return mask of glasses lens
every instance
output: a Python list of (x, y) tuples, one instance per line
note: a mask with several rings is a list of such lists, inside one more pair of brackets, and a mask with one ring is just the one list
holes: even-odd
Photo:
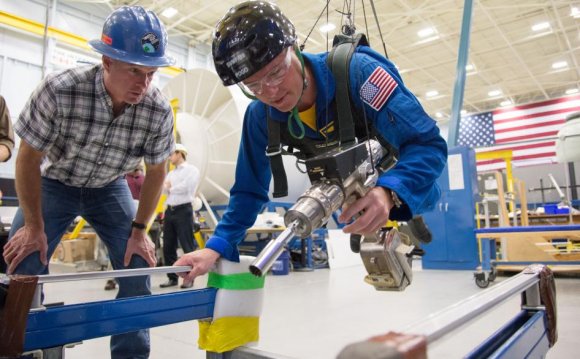
[(278, 85), (282, 83), (288, 72), (290, 67), (291, 61), (291, 57), (290, 48), (287, 48), (286, 52), (286, 56), (284, 58), (283, 62), (279, 64), (273, 69), (269, 72), (267, 76), (262, 80), (266, 85), (273, 86)]
[(274, 87), (280, 85), (284, 80), (289, 70), (291, 62), (291, 57), (290, 46), (285, 50), (286, 52), (283, 61), (275, 66), (271, 71), (260, 80), (248, 84), (242, 83), (237, 84), (242, 88), (243, 91), (253, 95), (261, 95), (263, 92), (263, 87), (265, 86)]
[(259, 82), (255, 82), (257, 83), (253, 83), (249, 86), (243, 83), (238, 83), (238, 85), (244, 93), (254, 96), (261, 95), (263, 91), (262, 90), (262, 84)]

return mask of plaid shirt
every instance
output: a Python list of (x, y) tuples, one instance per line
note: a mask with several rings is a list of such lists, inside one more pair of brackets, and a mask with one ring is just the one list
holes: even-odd
[(42, 176), (57, 180), (69, 186), (95, 188), (102, 187), (135, 168), (143, 157), (146, 164), (157, 164), (163, 162), (170, 156), (174, 147), (172, 111), (168, 101), (156, 87), (152, 86), (139, 104), (127, 106), (124, 112), (114, 119), (112, 100), (104, 88), (103, 69), (101, 65), (72, 69), (50, 76), (39, 85), (28, 101), (15, 125), (15, 131), (25, 142), (35, 149), (45, 154), (41, 169)]

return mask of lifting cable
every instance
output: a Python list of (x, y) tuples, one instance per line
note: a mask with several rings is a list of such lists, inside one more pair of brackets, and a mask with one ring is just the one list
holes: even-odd
[[(355, 32), (356, 28), (354, 21), (356, 13), (356, 0), (343, 0), (342, 12), (341, 10), (334, 10), (341, 14), (340, 29), (341, 33), (348, 36), (353, 36)], [(326, 13), (326, 22), (328, 25), (329, 17), (329, 8), (330, 0), (327, 0), (325, 5), (314, 23), (310, 29), (305, 39), (299, 47), (301, 51), (303, 51), (308, 40), (314, 29), (322, 16)], [(369, 0), (369, 1), (382, 44), (384, 52), (386, 58), (389, 58), (386, 46), (374, 3), (374, 0)], [(367, 40), (370, 39), (366, 10), (364, 2), (366, 0), (360, 0), (363, 8), (363, 18), (365, 25), (365, 33)], [(327, 43), (326, 48), (328, 52), (328, 31), (326, 34)], [(348, 21), (344, 21), (345, 17)]]

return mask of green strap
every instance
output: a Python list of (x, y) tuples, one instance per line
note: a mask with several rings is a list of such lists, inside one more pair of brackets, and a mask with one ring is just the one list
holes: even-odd
[(209, 272), (207, 286), (220, 289), (239, 290), (245, 290), (260, 289), (264, 287), (265, 277), (257, 277), (250, 273), (240, 273), (224, 275), (213, 272)]
[[(303, 139), (305, 134), (305, 129), (303, 123), (300, 118), (297, 106), (301, 99), (304, 92), (304, 85), (297, 104), (292, 110), (288, 118), (288, 129), (291, 136), (296, 139)], [(295, 45), (294, 50), (299, 60), (301, 67), (301, 73), (304, 82), (305, 74), (305, 68), (304, 59), (298, 47)], [(295, 133), (293, 127), (292, 122), (295, 122), (301, 132), (298, 134)]]
[[(290, 135), (296, 139), (300, 139), (304, 138), (305, 133), (305, 129), (303, 124), (299, 116), (298, 109), (297, 107), (294, 107), (291, 112), (288, 118), (288, 128)], [(293, 121), (294, 121), (300, 130), (300, 133), (298, 134), (295, 133), (293, 128), (294, 126), (292, 125)]]

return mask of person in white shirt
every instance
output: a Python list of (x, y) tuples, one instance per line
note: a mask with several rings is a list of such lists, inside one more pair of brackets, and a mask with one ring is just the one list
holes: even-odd
[[(176, 144), (175, 150), (170, 157), (170, 163), (176, 167), (169, 172), (164, 183), (164, 191), (168, 196), (166, 201), (167, 207), (165, 211), (163, 226), (163, 247), (164, 265), (169, 266), (173, 265), (177, 259), (177, 245), (178, 241), (185, 253), (193, 252), (196, 248), (193, 229), (194, 215), (192, 205), (194, 197), (200, 178), (200, 172), (195, 166), (185, 162), (188, 154), (186, 147), (181, 144)], [(161, 288), (175, 286), (179, 283), (177, 275), (173, 273), (168, 273), (168, 281), (160, 285)], [(180, 288), (192, 288), (193, 282), (184, 282)]]

